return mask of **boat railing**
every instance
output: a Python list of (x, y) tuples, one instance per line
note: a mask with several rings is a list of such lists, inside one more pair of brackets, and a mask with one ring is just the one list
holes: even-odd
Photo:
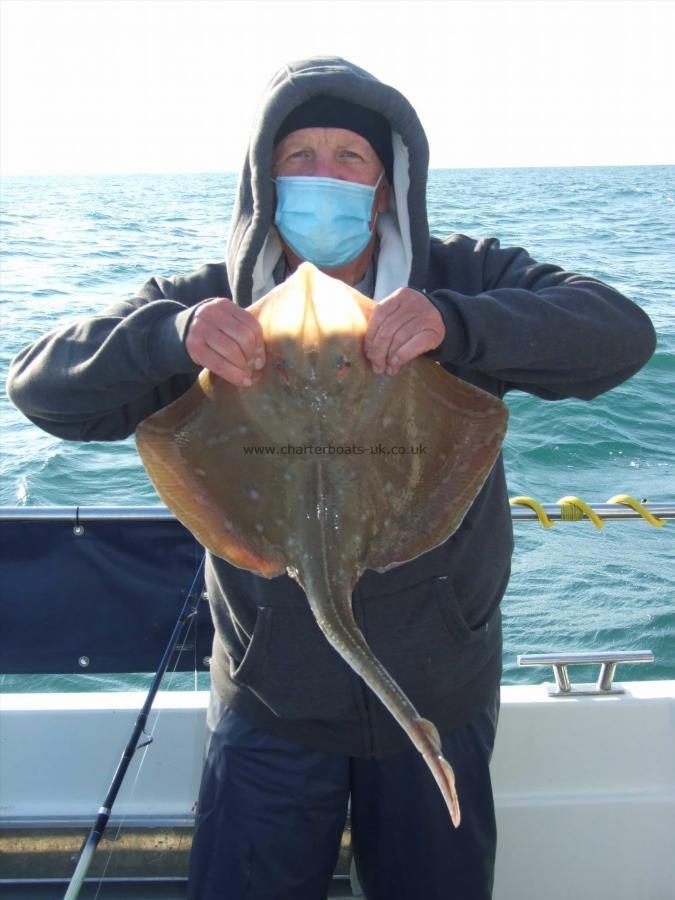
[[(603, 503), (587, 503), (574, 495), (562, 498), (556, 503), (540, 503), (532, 497), (515, 497), (510, 500), (512, 521), (517, 522), (562, 522), (578, 521), (585, 517), (592, 521), (589, 511), (601, 521), (626, 521), (642, 519), (648, 524), (658, 527), (667, 521), (675, 519), (675, 503), (655, 503), (645, 500), (639, 501), (627, 495), (619, 495)], [(79, 524), (97, 520), (165, 521), (170, 520), (175, 521), (175, 515), (164, 506), (0, 506), (0, 522), (16, 520), (33, 521), (71, 521), (75, 529)]]

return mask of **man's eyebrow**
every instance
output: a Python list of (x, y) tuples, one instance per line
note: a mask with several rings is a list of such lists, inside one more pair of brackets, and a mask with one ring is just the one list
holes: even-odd
[(272, 159), (274, 164), (293, 153), (297, 152), (300, 150), (309, 150), (313, 149), (306, 144), (306, 142), (300, 141), (294, 141), (283, 147), (280, 145), (274, 148)]
[(296, 138), (291, 140), (286, 145), (279, 144), (275, 149), (275, 154), (286, 154), (290, 152), (293, 152), (299, 149), (314, 149), (314, 147), (308, 139), (300, 139)]
[(374, 150), (367, 140), (358, 135), (354, 135), (350, 137), (338, 138), (336, 141), (335, 145), (337, 149), (355, 149), (364, 154), (375, 154)]

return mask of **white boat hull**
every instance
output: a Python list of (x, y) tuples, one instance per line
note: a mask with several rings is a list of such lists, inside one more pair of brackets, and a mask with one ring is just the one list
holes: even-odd
[[(625, 695), (552, 699), (543, 686), (503, 686), (499, 730), (492, 768), (499, 832), (495, 900), (674, 900), (673, 836), (675, 832), (675, 681), (624, 683)], [(0, 839), (7, 847), (11, 837), (87, 827), (94, 819), (144, 698), (143, 692), (67, 694), (10, 694), (0, 699)], [(155, 741), (135, 757), (117, 801), (109, 830), (124, 820), (125, 829), (151, 829), (153, 833), (178, 834), (183, 850), (178, 866), (184, 868), (201, 767), (207, 694), (203, 692), (160, 692), (148, 724)], [(155, 838), (155, 859), (163, 853)]]

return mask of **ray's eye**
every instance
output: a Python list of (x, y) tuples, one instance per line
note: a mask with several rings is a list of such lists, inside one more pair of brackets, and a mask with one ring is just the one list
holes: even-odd
[(280, 359), (275, 362), (275, 368), (286, 383), (289, 383), (290, 379), (285, 365), (285, 361)]
[(337, 375), (338, 381), (341, 382), (345, 377), (351, 366), (351, 362), (343, 357), (337, 357), (336, 361)]

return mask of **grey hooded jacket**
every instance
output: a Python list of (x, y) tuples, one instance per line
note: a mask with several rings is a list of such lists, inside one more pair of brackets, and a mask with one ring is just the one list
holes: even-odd
[[(37, 426), (69, 440), (116, 440), (130, 435), (142, 419), (179, 396), (194, 382), (198, 369), (185, 351), (184, 340), (196, 304), (211, 297), (230, 297), (245, 307), (269, 291), (282, 249), (273, 223), (272, 155), (274, 134), (289, 111), (318, 93), (332, 94), (381, 112), (391, 123), (394, 154), (394, 201), (378, 223), (380, 239), (374, 297), (379, 300), (405, 284), (424, 292), (442, 314), (448, 333), (434, 356), (447, 370), (497, 396), (517, 388), (550, 400), (572, 397), (589, 399), (625, 381), (648, 360), (654, 349), (654, 331), (646, 314), (619, 293), (595, 280), (535, 262), (522, 248), (502, 249), (496, 239), (476, 241), (460, 234), (441, 240), (429, 236), (426, 212), (427, 141), (414, 109), (400, 93), (340, 58), (322, 58), (286, 66), (271, 82), (256, 122), (240, 180), (225, 264), (207, 265), (188, 277), (152, 278), (133, 299), (117, 303), (98, 316), (58, 330), (25, 349), (13, 363), (8, 386), (11, 399)], [(442, 733), (467, 721), (495, 695), (501, 674), (501, 629), (499, 605), (509, 578), (513, 536), (501, 458), (456, 534), (442, 546), (384, 574), (366, 572), (353, 593), (354, 616), (372, 648), (423, 715), (435, 722)], [(407, 738), (387, 712), (321, 636), (299, 587), (286, 575), (268, 581), (209, 556), (207, 582), (216, 632), (212, 660), (212, 680), (219, 697), (252, 723), (276, 735), (310, 747), (361, 756), (382, 756), (407, 746)]]

